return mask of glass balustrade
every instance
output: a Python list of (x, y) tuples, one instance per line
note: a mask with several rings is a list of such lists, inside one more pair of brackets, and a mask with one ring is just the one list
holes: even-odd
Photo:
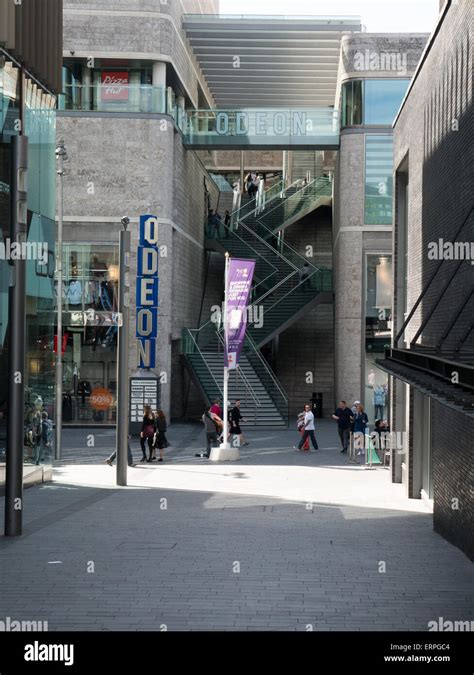
[[(177, 106), (173, 106), (173, 110), (167, 110), (166, 87), (139, 84), (133, 85), (126, 85), (110, 83), (99, 83), (87, 85), (64, 85), (62, 94), (59, 100), (59, 108), (63, 110), (84, 111), (121, 112), (154, 113), (170, 114), (174, 117), (178, 118)], [(182, 120), (184, 125), (184, 111), (180, 108)]]
[(217, 147), (239, 146), (270, 147), (288, 146), (297, 148), (322, 146), (337, 148), (339, 143), (339, 112), (331, 108), (301, 109), (295, 110), (248, 108), (239, 110), (187, 110), (187, 122), (185, 136), (185, 144), (195, 147), (210, 145)]

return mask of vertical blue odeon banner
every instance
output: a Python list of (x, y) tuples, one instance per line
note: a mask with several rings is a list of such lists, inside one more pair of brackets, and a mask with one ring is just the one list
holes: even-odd
[(136, 314), (136, 334), (138, 346), (138, 368), (143, 369), (156, 368), (156, 344), (158, 329), (158, 261), (159, 257), (158, 240), (158, 224), (157, 217), (152, 215), (141, 215), (139, 221), (139, 244), (137, 252)]

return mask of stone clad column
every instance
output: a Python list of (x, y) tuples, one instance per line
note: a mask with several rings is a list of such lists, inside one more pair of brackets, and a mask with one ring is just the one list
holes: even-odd
[(157, 88), (153, 90), (154, 112), (165, 112), (166, 92), (166, 62), (154, 62), (152, 68), (152, 87)]

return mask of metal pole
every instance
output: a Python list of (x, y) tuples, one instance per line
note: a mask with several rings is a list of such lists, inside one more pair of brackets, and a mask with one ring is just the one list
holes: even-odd
[[(11, 280), (9, 290), (8, 328), (9, 338), (7, 437), (5, 495), (5, 536), (18, 536), (22, 534), (23, 490), (23, 450), (24, 428), (24, 393), (26, 370), (25, 365), (26, 299), (26, 258), (20, 257), (15, 260), (10, 260), (11, 272)], [(27, 194), (26, 177), (28, 162), (28, 140), (26, 136), (12, 136), (11, 169), (11, 209), (10, 236), (11, 242), (26, 243), (27, 233)]]
[(124, 229), (120, 233), (120, 240), (119, 263), (120, 268), (119, 285), (119, 311), (122, 316), (121, 324), (118, 329), (117, 383), (117, 406), (116, 439), (117, 465), (116, 470), (116, 483), (120, 486), (127, 486), (127, 481), (129, 418), (129, 318), (130, 296), (130, 255), (131, 239), (130, 232), (126, 229), (130, 220), (124, 216), (121, 221)]
[(56, 149), (58, 185), (58, 215), (57, 238), (57, 256), (56, 267), (57, 289), (57, 328), (55, 380), (55, 391), (56, 395), (55, 412), (55, 460), (61, 459), (62, 439), (62, 406), (63, 390), (62, 392), (63, 378), (62, 343), (62, 299), (63, 273), (62, 262), (63, 240), (63, 178), (64, 174), (63, 163), (67, 158), (67, 153), (64, 145), (64, 141), (60, 140)]
[[(228, 367), (224, 367), (223, 392), (223, 440), (221, 446), (223, 448), (228, 448), (228, 417), (227, 413), (228, 405), (228, 387), (229, 371)], [(224, 315), (223, 319), (224, 323), (224, 340), (226, 334), (227, 320), (228, 278), (230, 259), (228, 252), (225, 252), (225, 283), (224, 306)]]
[(245, 151), (241, 150), (240, 155), (240, 192), (243, 193), (245, 188), (244, 181), (244, 152)]

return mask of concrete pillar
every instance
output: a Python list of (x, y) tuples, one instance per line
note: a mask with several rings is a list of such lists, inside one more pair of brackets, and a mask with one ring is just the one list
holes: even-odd
[[(91, 74), (91, 69), (87, 65), (83, 67), (82, 88), (82, 98), (81, 102), (83, 110), (90, 110), (91, 98), (91, 85), (92, 81)], [(96, 100), (100, 100), (100, 95), (96, 97)]]
[(152, 82), (153, 86), (161, 86), (166, 87), (166, 63), (162, 62), (154, 62), (152, 69)]

